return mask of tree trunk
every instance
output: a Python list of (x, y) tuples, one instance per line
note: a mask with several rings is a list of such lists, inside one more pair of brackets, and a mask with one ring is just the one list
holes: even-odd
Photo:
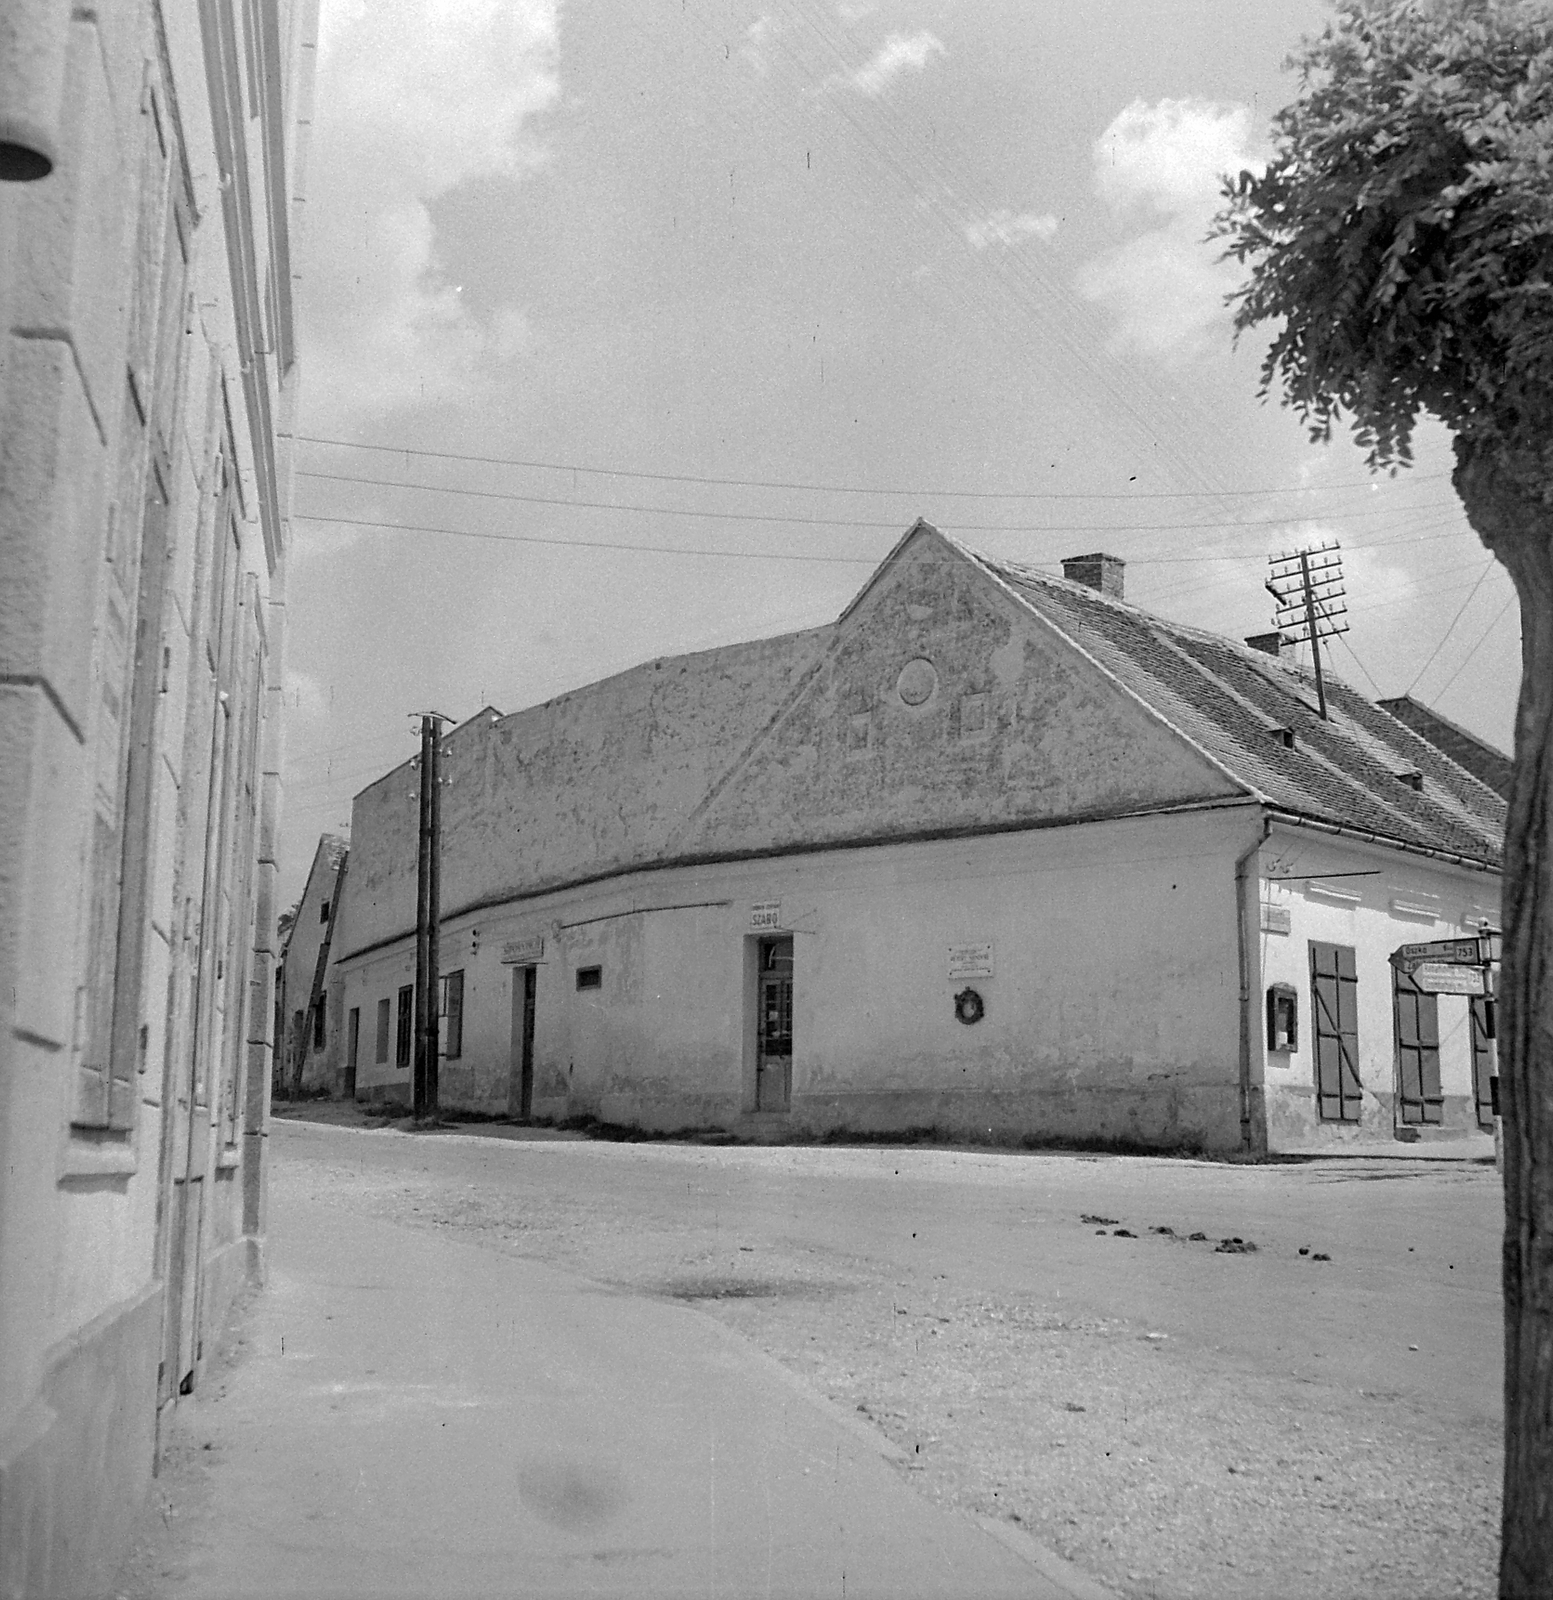
[(1553, 943), (1553, 863), (1549, 851), (1553, 781), (1553, 508), (1527, 492), (1498, 459), (1457, 441), (1454, 481), (1472, 527), (1511, 574), (1521, 606), (1523, 675), (1516, 719), (1514, 768), (1506, 830), (1502, 907), (1504, 942), (1497, 1027), (1504, 1156), (1505, 1469), (1500, 1578), (1500, 1600), (1542, 1600), (1553, 1594), (1553, 995), (1549, 983)]

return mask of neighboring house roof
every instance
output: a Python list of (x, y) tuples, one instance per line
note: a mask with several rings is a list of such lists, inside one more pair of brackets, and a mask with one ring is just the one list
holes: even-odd
[[(1290, 664), (1217, 635), (1170, 622), (1088, 587), (1011, 562), (993, 560), (960, 547), (974, 561), (1065, 634), (1188, 737), (1220, 761), (1245, 786), (1279, 809), (1375, 833), (1401, 843), (1498, 863), (1506, 814), (1502, 798), (1430, 742), (1325, 671), (1329, 720), (1318, 716), (1313, 677)], [(1279, 729), (1293, 733), (1293, 748), (1284, 746)]]
[(1513, 768), (1512, 757), (1407, 695), (1377, 702), (1381, 707), (1431, 743), (1501, 796), (1507, 799)]

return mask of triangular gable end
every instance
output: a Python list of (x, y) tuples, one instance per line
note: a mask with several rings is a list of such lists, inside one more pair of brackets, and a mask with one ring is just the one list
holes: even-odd
[(825, 657), (784, 711), (739, 753), (675, 841), (677, 854), (714, 854), (1117, 816), (1247, 795), (1246, 788), (953, 542), (921, 520), (911, 527), (841, 615)]

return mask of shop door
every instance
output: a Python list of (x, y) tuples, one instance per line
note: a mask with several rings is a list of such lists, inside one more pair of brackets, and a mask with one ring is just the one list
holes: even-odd
[(529, 965), (513, 967), (512, 1030), (508, 1106), (508, 1115), (524, 1122), (532, 1117), (537, 966)]
[(756, 1109), (782, 1111), (789, 1109), (791, 1088), (793, 993), (793, 939), (789, 937), (761, 941), (758, 982)]

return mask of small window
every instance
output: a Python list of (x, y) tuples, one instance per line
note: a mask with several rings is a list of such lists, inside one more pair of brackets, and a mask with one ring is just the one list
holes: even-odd
[(391, 1017), (391, 1002), (389, 998), (382, 998), (377, 1004), (375, 1061), (379, 1064), (386, 1064), (388, 1060)]
[(331, 902), (327, 899), (321, 902), (320, 909), (320, 923), (326, 924), (330, 920)]
[(1297, 991), (1287, 984), (1274, 984), (1267, 992), (1267, 1047), (1270, 1052), (1289, 1053), (1298, 1049)]
[(443, 976), (440, 981), (441, 995), (441, 1015), (443, 1019), (443, 1054), (448, 1059), (456, 1059), (461, 1056), (464, 973), (461, 968)]
[(577, 991), (590, 990), (600, 990), (602, 986), (602, 969), (599, 965), (576, 969), (576, 987)]
[(396, 1066), (401, 1069), (409, 1067), (411, 1060), (412, 1028), (414, 1005), (414, 985), (405, 985), (398, 990), (396, 1054)]
[(313, 1011), (312, 1038), (312, 1047), (315, 1051), (323, 1049), (325, 1044), (325, 1002), (321, 999), (314, 1004)]
[(354, 1076), (358, 1063), (360, 1008), (351, 1008), (348, 1014), (347, 1045), (347, 1071)]

